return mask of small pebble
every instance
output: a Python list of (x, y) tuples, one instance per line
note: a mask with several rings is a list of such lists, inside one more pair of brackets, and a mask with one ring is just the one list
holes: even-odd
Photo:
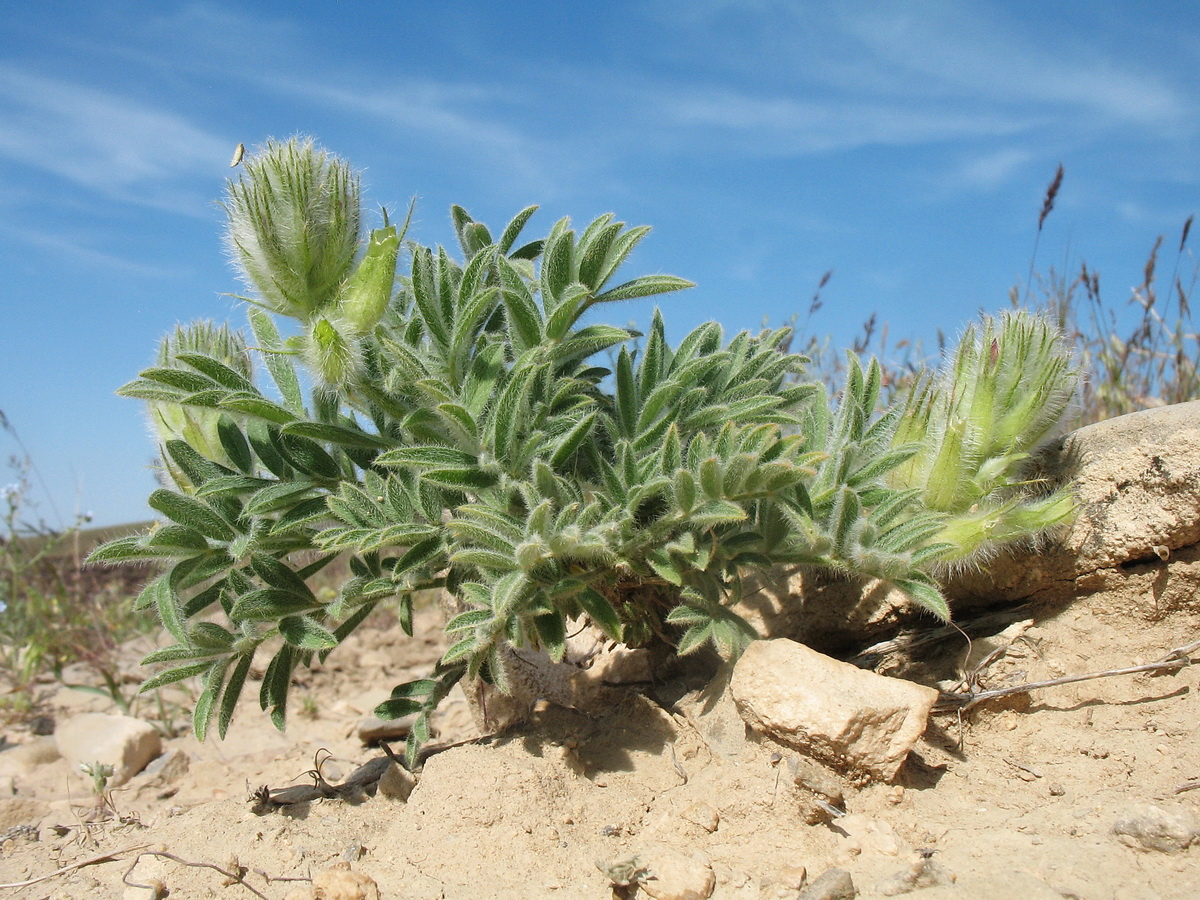
[(797, 900), (853, 900), (857, 895), (857, 890), (854, 884), (850, 873), (843, 869), (834, 868), (826, 871), (797, 896)]
[(684, 809), (680, 814), (683, 819), (699, 826), (709, 833), (716, 832), (719, 822), (719, 816), (716, 810), (708, 804), (703, 802), (696, 802)]
[(931, 857), (921, 857), (907, 871), (896, 874), (878, 886), (877, 890), (884, 896), (895, 896), (926, 888), (953, 884), (957, 878)]
[(1051, 796), (1061, 796), (1065, 795), (1065, 788), (1060, 783), (1052, 782), (1048, 786), (1048, 791)]
[(1184, 851), (1199, 836), (1195, 818), (1187, 814), (1169, 811), (1152, 804), (1136, 804), (1126, 816), (1118, 820), (1112, 827), (1112, 831), (1126, 843), (1139, 849), (1170, 853)]
[(801, 865), (785, 866), (777, 873), (775, 882), (782, 887), (796, 891), (801, 890), (804, 886), (807, 879), (807, 871), (805, 866)]

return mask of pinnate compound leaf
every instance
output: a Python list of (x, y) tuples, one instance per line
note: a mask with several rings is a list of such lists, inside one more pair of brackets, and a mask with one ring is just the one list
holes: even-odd
[(295, 651), (289, 644), (284, 644), (277, 652), (268, 665), (260, 690), (260, 708), (270, 711), (273, 724), (281, 731), (286, 727), (286, 707), (291, 684), (291, 678), (296, 662)]
[(477, 458), (469, 453), (446, 446), (425, 445), (405, 447), (389, 451), (379, 456), (375, 462), (380, 465), (406, 466), (422, 469), (434, 468), (439, 469), (474, 467), (477, 463)]
[(902, 591), (912, 598), (916, 603), (944, 621), (949, 621), (951, 617), (949, 606), (943, 594), (931, 579), (926, 578), (895, 579), (894, 584)]
[(173, 638), (181, 644), (188, 644), (189, 640), (180, 613), (178, 599), (171, 585), (169, 574), (163, 574), (154, 579), (143, 592), (146, 599), (154, 604), (163, 625)]
[(261, 488), (249, 498), (244, 509), (245, 514), (255, 516), (267, 514), (291, 507), (299, 501), (308, 498), (318, 490), (316, 484), (308, 479), (299, 479), (270, 484)]
[(466, 611), (455, 616), (445, 625), (445, 631), (450, 634), (460, 631), (470, 630), (481, 624), (488, 622), (493, 618), (493, 611), (486, 609)]
[(204, 648), (179, 644), (175, 644), (150, 653), (141, 659), (140, 665), (146, 666), (172, 662), (179, 662), (187, 660), (193, 660), (208, 659), (217, 654), (210, 648)]
[(180, 440), (168, 440), (165, 444), (166, 452), (171, 459), (187, 477), (194, 487), (198, 488), (211, 479), (235, 474), (230, 470), (202, 456), (187, 443)]

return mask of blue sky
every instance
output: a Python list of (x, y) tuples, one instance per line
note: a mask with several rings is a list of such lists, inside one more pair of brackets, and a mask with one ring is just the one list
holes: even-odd
[[(847, 344), (873, 311), (889, 323), (893, 340), (958, 332), (980, 309), (998, 311), (1028, 269), (1042, 193), (1060, 161), (1067, 178), (1040, 242), (1038, 267), (1092, 265), (1111, 305), (1123, 305), (1157, 234), (1175, 235), (1200, 203), (1200, 8), (1193, 2), (774, 2), (767, 0), (664, 0), (559, 3), (421, 2), (42, 2), (7, 5), (0, 43), (0, 406), (19, 432), (45, 484), (32, 513), (58, 525), (87, 510), (99, 525), (146, 518), (154, 451), (138, 404), (112, 392), (151, 360), (158, 339), (177, 322), (199, 317), (244, 324), (244, 310), (226, 294), (240, 288), (220, 249), (221, 198), (234, 145), (304, 132), (364, 169), (367, 200), (397, 210), (418, 198), (412, 236), (426, 242), (451, 242), (448, 207), (457, 202), (496, 228), (529, 203), (543, 206), (530, 228), (543, 231), (564, 214), (582, 226), (604, 211), (655, 229), (625, 269), (629, 276), (663, 271), (692, 279), (699, 287), (661, 300), (673, 339), (710, 317), (734, 331), (802, 316), (823, 273), (834, 270), (810, 329)], [(649, 320), (648, 301), (615, 310), (618, 325)], [(0, 453), (16, 452), (10, 437), (0, 433)]]

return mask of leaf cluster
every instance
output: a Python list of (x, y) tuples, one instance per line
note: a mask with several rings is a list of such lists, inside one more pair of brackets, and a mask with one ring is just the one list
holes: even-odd
[[(947, 416), (932, 393), (878, 415), (880, 367), (852, 360), (847, 388), (835, 405), (818, 386), (802, 383), (805, 357), (785, 352), (787, 329), (726, 339), (719, 325), (706, 322), (673, 347), (657, 310), (645, 335), (594, 320), (603, 305), (687, 289), (691, 283), (665, 274), (618, 280), (617, 272), (648, 231), (603, 215), (578, 233), (562, 218), (542, 240), (520, 240), (535, 207), (524, 209), (496, 236), (459, 206), (452, 209), (459, 254), (409, 241), (400, 277), (372, 249), (347, 266), (338, 222), (358, 235), (358, 214), (314, 204), (278, 213), (328, 168), (325, 156), (296, 163), (312, 146), (272, 145), (231, 191), (234, 245), (248, 258), (268, 244), (272, 252), (246, 267), (255, 285), (276, 264), (322, 273), (321, 299), (300, 301), (296, 292), (250, 305), (250, 328), (274, 390), (265, 394), (225, 341), (196, 329), (119, 393), (205, 420), (208, 428), (165, 432), (162, 451), (175, 486), (149, 496), (164, 521), (147, 534), (111, 542), (92, 561), (162, 560), (167, 568), (138, 596), (137, 607), (154, 610), (176, 642), (145, 660), (166, 666), (144, 689), (199, 675), (202, 687), (193, 722), (202, 739), (214, 720), (223, 736), (259, 648), (273, 652), (259, 691), (260, 703), (282, 728), (294, 669), (330, 652), (382, 602), (395, 603), (408, 632), (416, 594), (434, 587), (452, 595), (460, 612), (445, 624), (450, 645), (431, 677), (399, 686), (377, 712), (388, 717), (417, 713), (409, 754), (429, 735), (429, 714), (460, 678), (479, 678), (509, 689), (506, 647), (535, 647), (561, 660), (569, 623), (582, 617), (629, 645), (665, 642), (684, 654), (708, 644), (735, 656), (755, 634), (734, 610), (745, 571), (780, 564), (821, 566), (887, 579), (940, 617), (949, 614), (930, 569), (954, 544), (943, 537), (950, 513), (929, 501), (937, 467), (917, 466), (932, 453), (923, 437)], [(341, 346), (353, 363), (330, 372), (303, 346), (282, 339), (271, 310), (329, 330), (320, 346)], [(314, 595), (307, 579), (340, 556), (353, 573), (333, 599)], [(382, 278), (388, 303), (368, 316), (343, 314), (368, 279), (375, 298)], [(311, 236), (335, 250), (351, 291), (330, 286)], [(394, 228), (375, 232), (371, 246), (394, 246)], [(287, 228), (245, 219), (263, 208)], [(304, 215), (336, 218), (304, 226)]]

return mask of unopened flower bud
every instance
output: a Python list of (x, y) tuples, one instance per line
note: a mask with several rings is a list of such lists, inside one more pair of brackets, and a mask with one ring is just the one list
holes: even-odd
[(360, 237), (360, 177), (344, 161), (314, 146), (313, 140), (293, 138), (284, 143), (269, 140), (259, 153), (244, 158), (245, 175), (229, 183), (225, 207), (230, 219), (225, 239), (231, 256), (249, 284), (261, 297), (263, 305), (275, 312), (307, 322), (334, 301), (353, 264)]
[(342, 320), (351, 334), (360, 335), (369, 332), (382, 318), (392, 294), (400, 242), (395, 224), (372, 231), (366, 253), (343, 288), (339, 308)]
[(357, 369), (359, 360), (357, 347), (353, 339), (345, 334), (345, 326), (326, 317), (320, 317), (311, 322), (306, 349), (309, 364), (325, 384), (331, 386), (340, 386), (350, 382)]

